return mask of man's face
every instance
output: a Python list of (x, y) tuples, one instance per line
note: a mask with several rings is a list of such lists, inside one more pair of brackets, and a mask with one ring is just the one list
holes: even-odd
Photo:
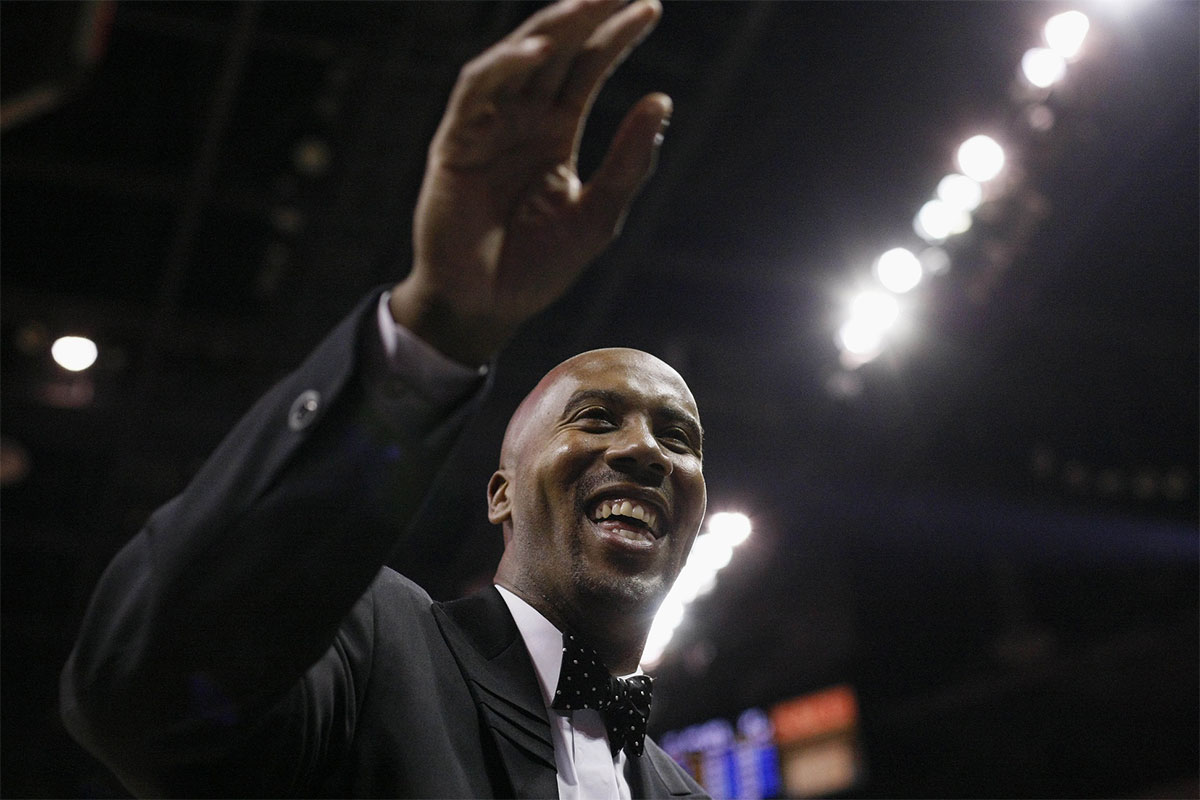
[(569, 360), (550, 373), (518, 409), (506, 435), (499, 469), (489, 486), (489, 518), (505, 526), (506, 550), (502, 567), (509, 582), (530, 601), (549, 608), (566, 624), (600, 613), (651, 616), (675, 580), (691, 548), (706, 507), (706, 490), (702, 472), (702, 433), (696, 403), (682, 378), (665, 363), (639, 350), (611, 349), (588, 352)]

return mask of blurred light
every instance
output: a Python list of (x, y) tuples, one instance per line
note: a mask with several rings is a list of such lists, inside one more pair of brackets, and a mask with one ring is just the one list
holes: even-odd
[(736, 512), (720, 512), (710, 516), (708, 523), (708, 536), (714, 536), (732, 546), (740, 545), (749, 537), (752, 527), (749, 518), (744, 514)]
[(851, 305), (851, 314), (853, 319), (859, 319), (870, 322), (881, 330), (886, 330), (895, 322), (899, 315), (899, 305), (895, 298), (885, 293), (874, 291), (864, 291), (854, 298)]
[(1158, 478), (1156, 472), (1149, 468), (1139, 471), (1133, 480), (1133, 492), (1136, 497), (1143, 500), (1151, 499), (1158, 492)]
[(841, 348), (862, 360), (869, 361), (879, 354), (883, 347), (883, 331), (880, 326), (872, 324), (870, 320), (858, 319), (849, 319), (838, 332), (838, 340), (841, 344)]
[(0, 486), (12, 485), (21, 481), (28, 475), (31, 467), (31, 460), (27, 449), (18, 441), (6, 436), (0, 436)]
[(668, 596), (659, 609), (651, 626), (642, 655), (640, 662), (643, 667), (652, 667), (660, 660), (673, 635), (675, 629), (682, 620), (684, 611), (683, 604)]
[(918, 257), (925, 272), (931, 275), (942, 275), (949, 271), (951, 264), (949, 255), (943, 248), (935, 246), (931, 246), (922, 250)]
[(1057, 51), (1047, 48), (1032, 48), (1023, 55), (1021, 62), (1021, 69), (1026, 79), (1034, 86), (1040, 88), (1048, 88), (1062, 79), (1066, 71), (1066, 63), (1063, 57)]
[(976, 135), (964, 141), (957, 151), (957, 162), (963, 174), (982, 183), (989, 181), (999, 174), (1005, 163), (1005, 157), (1002, 147), (993, 139), (985, 135)]
[(88, 338), (75, 336), (65, 336), (58, 339), (51, 345), (51, 354), (55, 361), (64, 369), (75, 372), (86, 370), (94, 364), (98, 356), (98, 350), (96, 344)]
[(1050, 130), (1053, 126), (1055, 122), (1055, 117), (1054, 112), (1050, 108), (1043, 104), (1037, 104), (1028, 109), (1026, 113), (1027, 119), (1030, 126), (1033, 130), (1044, 133)]
[(696, 566), (690, 569), (686, 568), (682, 569), (671, 591), (671, 595), (678, 598), (682, 603), (691, 603), (695, 598), (710, 592), (715, 585), (716, 572)]
[(1173, 500), (1182, 500), (1187, 497), (1191, 482), (1189, 473), (1185, 468), (1176, 466), (1167, 473), (1164, 479), (1163, 495)]
[(1119, 18), (1126, 18), (1154, 0), (1094, 0), (1092, 6), (1098, 14), (1102, 13), (1107, 16), (1113, 16)]
[(730, 562), (735, 547), (747, 539), (751, 531), (751, 522), (745, 514), (731, 512), (721, 512), (709, 516), (707, 531), (696, 538), (687, 560), (672, 588), (661, 605), (652, 624), (640, 663), (645, 667), (653, 666), (661, 657), (675, 630), (682, 622), (687, 605), (697, 597), (710, 591), (715, 585), (716, 574)]
[(32, 357), (40, 357), (45, 351), (49, 339), (49, 335), (44, 325), (37, 322), (33, 322), (21, 327), (17, 333), (16, 340), (16, 346), (24, 355)]
[(855, 369), (879, 356), (883, 351), (884, 336), (880, 331), (858, 321), (848, 321), (839, 329), (838, 340), (841, 350), (840, 364), (847, 370)]
[(300, 210), (291, 206), (277, 206), (270, 211), (271, 222), (277, 231), (284, 234), (294, 234), (300, 231), (304, 224), (304, 217)]
[(939, 183), (936, 190), (937, 198), (949, 206), (969, 212), (975, 210), (982, 200), (983, 194), (982, 187), (979, 182), (965, 175), (955, 173), (945, 176)]
[(297, 143), (293, 150), (293, 162), (298, 172), (311, 177), (317, 177), (327, 172), (331, 162), (331, 154), (328, 146), (324, 141), (314, 138), (306, 138)]
[(1049, 48), (1065, 59), (1070, 59), (1078, 55), (1090, 27), (1089, 18), (1081, 12), (1073, 10), (1058, 14), (1047, 21), (1043, 30), (1044, 38)]
[(921, 263), (913, 253), (905, 248), (897, 247), (887, 251), (880, 256), (875, 265), (875, 273), (883, 286), (893, 292), (901, 294), (908, 292), (918, 285), (922, 277), (922, 270)]
[(826, 382), (826, 389), (829, 394), (835, 397), (845, 399), (852, 399), (860, 395), (865, 387), (861, 376), (848, 370), (839, 370), (830, 376)]
[(965, 232), (971, 225), (971, 216), (964, 210), (953, 206), (940, 199), (927, 201), (918, 212), (914, 220), (914, 229), (921, 238), (928, 242), (940, 242), (952, 235)]
[(725, 567), (732, 558), (733, 546), (720, 538), (709, 535), (704, 535), (697, 537), (688, 558), (687, 564), (689, 568), (715, 572)]

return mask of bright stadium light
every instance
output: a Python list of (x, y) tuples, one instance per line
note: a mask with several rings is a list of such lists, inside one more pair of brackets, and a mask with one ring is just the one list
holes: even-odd
[(1066, 72), (1066, 62), (1063, 56), (1055, 50), (1048, 48), (1032, 48), (1023, 55), (1021, 62), (1022, 72), (1029, 83), (1038, 88), (1048, 88), (1061, 80)]
[(64, 369), (75, 372), (86, 370), (94, 364), (98, 356), (98, 349), (95, 343), (86, 337), (72, 336), (64, 336), (56, 340), (51, 347), (51, 354), (54, 360)]
[(1073, 10), (1058, 14), (1047, 21), (1043, 30), (1043, 36), (1049, 48), (1059, 54), (1062, 58), (1070, 60), (1074, 58), (1079, 54), (1090, 27), (1090, 22), (1087, 16), (1081, 12)]
[(876, 357), (882, 351), (884, 332), (877, 326), (863, 320), (852, 319), (845, 322), (839, 330), (838, 335), (838, 341), (843, 351), (853, 357), (856, 363), (864, 363)]
[(994, 139), (985, 135), (976, 135), (963, 142), (957, 152), (957, 162), (962, 173), (981, 183), (985, 183), (998, 175), (1004, 166), (1005, 156), (1003, 149)]
[(939, 199), (934, 199), (924, 204), (915, 217), (913, 225), (916, 233), (925, 241), (931, 243), (941, 242), (953, 235), (965, 232), (971, 225), (971, 216), (964, 210)]
[(752, 529), (750, 519), (744, 514), (736, 512), (719, 512), (710, 516), (708, 523), (708, 536), (714, 536), (733, 546), (741, 545), (749, 536)]
[(900, 294), (910, 291), (920, 283), (923, 273), (920, 261), (909, 249), (898, 247), (884, 252), (875, 263), (875, 273), (881, 284), (890, 291)]
[(983, 193), (982, 187), (979, 182), (965, 175), (954, 173), (944, 177), (938, 184), (936, 191), (937, 198), (951, 207), (968, 212), (974, 211), (982, 201)]
[(696, 538), (688, 558), (675, 583), (660, 607), (652, 624), (641, 659), (643, 667), (653, 667), (662, 656), (675, 631), (683, 621), (687, 606), (696, 598), (710, 591), (715, 585), (717, 573), (731, 561), (734, 549), (748, 538), (751, 532), (751, 523), (746, 515), (734, 512), (718, 512), (708, 517), (707, 530)]
[(899, 305), (894, 295), (881, 291), (864, 291), (855, 297), (851, 304), (848, 317), (839, 330), (837, 338), (844, 355), (851, 364), (857, 366), (871, 360), (881, 353), (887, 335), (899, 316)]
[(885, 292), (871, 291), (864, 291), (855, 297), (851, 304), (851, 319), (861, 320), (870, 324), (882, 331), (888, 330), (899, 317), (899, 305), (895, 298)]

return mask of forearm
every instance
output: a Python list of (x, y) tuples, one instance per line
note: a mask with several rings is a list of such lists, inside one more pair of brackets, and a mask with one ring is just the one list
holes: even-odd
[[(181, 495), (159, 510), (109, 567), (96, 590), (77, 645), (64, 674), (64, 716), (83, 738), (143, 739), (217, 707), (243, 726), (277, 700), (329, 648), (340, 623), (386, 561), (421, 502), (472, 403), (423, 410), (420, 397), (398, 404), (412, 412), (403, 420), (386, 419), (358, 379), (364, 329), (370, 342), (375, 299), (321, 345), (302, 367), (271, 390), (237, 426)], [(316, 408), (307, 424), (296, 425), (293, 404), (305, 392), (316, 392)], [(392, 380), (389, 391), (403, 393), (405, 387)]]

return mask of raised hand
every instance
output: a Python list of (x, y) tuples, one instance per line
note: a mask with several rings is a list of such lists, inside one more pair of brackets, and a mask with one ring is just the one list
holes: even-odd
[(429, 152), (426, 174), (414, 216), (414, 260), (411, 274), (392, 292), (391, 309), (395, 319), (449, 356), (465, 363), (482, 363), (498, 350), (524, 321), (557, 300), (618, 232), (629, 205), (652, 170), (661, 134), (672, 109), (670, 99), (661, 93), (646, 96), (626, 114), (601, 164), (587, 184), (582, 184), (576, 172), (578, 145), (592, 102), (607, 76), (651, 30), (662, 12), (658, 0), (563, 0), (536, 13), (516, 30), (463, 67)]

